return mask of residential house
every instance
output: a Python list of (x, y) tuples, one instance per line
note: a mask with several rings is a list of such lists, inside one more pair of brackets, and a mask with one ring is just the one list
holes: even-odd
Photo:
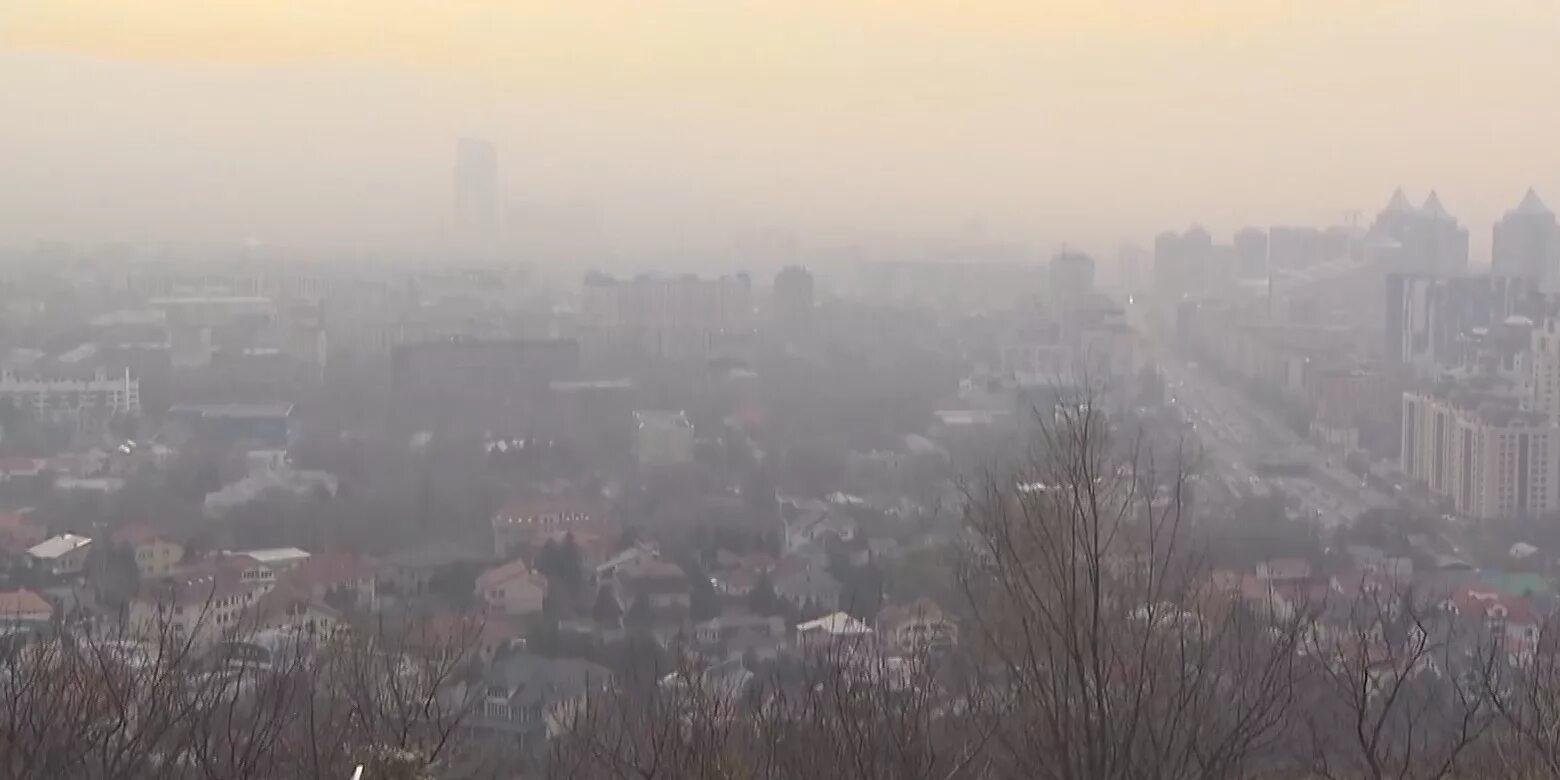
[(0, 484), (14, 479), (23, 479), (40, 476), (48, 469), (48, 460), (43, 458), (37, 458), (13, 456), (9, 457), (0, 457)]
[(600, 510), (587, 501), (560, 497), (542, 497), (511, 501), (498, 511), (492, 519), (495, 557), (503, 561), (540, 546), (547, 539), (575, 531), (582, 531), (593, 526), (600, 518)]
[(354, 553), (340, 552), (314, 555), (281, 574), (279, 582), (286, 586), (309, 594), (314, 598), (337, 609), (348, 608), (371, 612), (378, 608), (377, 574), (379, 569), (378, 562), (367, 556)]
[(717, 662), (744, 658), (749, 654), (760, 660), (775, 660), (789, 647), (789, 637), (784, 620), (777, 616), (763, 616), (746, 613), (722, 614), (721, 616), (694, 625), (694, 639), (701, 653)]
[(1537, 650), (1543, 620), (1527, 598), (1513, 595), (1478, 586), (1469, 586), (1455, 590), (1444, 606), (1453, 615), (1481, 622), (1492, 640), (1506, 652), (1519, 657), (1529, 657)]
[(958, 633), (957, 626), (934, 601), (923, 598), (909, 604), (889, 606), (880, 611), (875, 620), (877, 636), (891, 652), (912, 653), (924, 651), (938, 652), (948, 650), (958, 643)]
[(710, 573), (711, 584), (720, 595), (732, 598), (746, 598), (762, 578), (769, 575), (775, 570), (777, 563), (773, 557), (761, 553), (746, 555), (737, 555), (721, 549), (717, 554), (716, 568)]
[(787, 573), (778, 573), (772, 582), (776, 595), (799, 609), (807, 611), (830, 611), (839, 609), (844, 587), (832, 575), (817, 566), (807, 566)]
[(522, 747), (535, 747), (565, 732), (591, 692), (604, 690), (611, 680), (610, 672), (602, 666), (578, 659), (550, 658), (529, 654), (519, 654), (497, 661), (480, 682), (482, 689), (477, 705), (463, 726), (479, 735), (513, 740)]
[(114, 543), (125, 548), (133, 555), (138, 573), (144, 579), (164, 577), (170, 574), (183, 558), (185, 547), (167, 535), (147, 525), (138, 523), (123, 527), (112, 536)]
[(638, 565), (647, 560), (659, 560), (660, 556), (659, 551), (647, 544), (639, 544), (620, 551), (610, 557), (595, 568), (596, 581), (598, 585), (616, 582), (619, 570), (626, 567)]
[(32, 522), (27, 514), (19, 513), (0, 514), (0, 551), (17, 555), (24, 555), (26, 551), (47, 539), (49, 535), (43, 527)]
[(298, 630), (310, 638), (327, 639), (344, 625), (342, 612), (307, 590), (293, 587), (284, 584), (266, 593), (255, 602), (253, 626), (244, 627), (250, 631), (262, 631), (289, 628)]
[(677, 466), (691, 462), (693, 455), (694, 429), (686, 414), (682, 411), (636, 410), (633, 415), (636, 430), (635, 451), (639, 464), (648, 467), (660, 467)]
[(92, 539), (81, 535), (66, 533), (46, 540), (28, 549), (27, 554), (32, 560), (35, 567), (43, 569), (56, 576), (66, 576), (80, 574), (85, 571)]
[(243, 568), (230, 561), (209, 564), (198, 574), (178, 574), (166, 580), (144, 586), (130, 602), (129, 622), (132, 633), (149, 641), (187, 642), (196, 647), (205, 647), (241, 631), (252, 630), (258, 626), (245, 621), (246, 613), (273, 587), (273, 583), (245, 581)]
[(793, 553), (810, 546), (826, 544), (830, 538), (848, 542), (854, 539), (857, 532), (857, 523), (840, 509), (828, 502), (816, 499), (802, 499), (786, 498), (781, 500), (781, 511), (784, 524), (784, 552)]
[(299, 566), (310, 557), (310, 553), (294, 546), (284, 548), (267, 548), (235, 552), (228, 554), (245, 556), (269, 568), (278, 574)]
[(642, 558), (631, 563), (620, 566), (616, 569), (615, 582), (616, 593), (626, 612), (637, 600), (644, 599), (652, 611), (660, 613), (671, 611), (685, 612), (690, 608), (692, 589), (687, 574), (680, 566), (654, 558)]
[(6, 591), (0, 591), (0, 627), (21, 626), (36, 626), (48, 624), (53, 618), (54, 608), (47, 600), (38, 594), (25, 589)]
[(543, 610), (547, 588), (546, 578), (535, 571), (523, 561), (517, 560), (485, 570), (476, 579), (475, 585), (476, 595), (492, 610), (511, 617), (521, 617), (538, 614)]
[(796, 644), (799, 648), (811, 650), (822, 649), (845, 643), (857, 643), (870, 640), (874, 633), (872, 628), (861, 621), (843, 612), (835, 612), (817, 619), (799, 624), (795, 627)]
[(1309, 580), (1311, 576), (1311, 567), (1308, 561), (1298, 558), (1280, 558), (1261, 562), (1256, 565), (1255, 572), (1258, 579), (1268, 582), (1279, 583), (1291, 583)]
[(412, 548), (392, 554), (386, 558), (379, 569), (379, 592), (392, 591), (404, 597), (415, 597), (427, 594), (430, 582), (440, 574), (458, 570), (470, 570), (493, 562), (489, 552), (479, 552), (458, 543), (449, 542), (431, 544)]

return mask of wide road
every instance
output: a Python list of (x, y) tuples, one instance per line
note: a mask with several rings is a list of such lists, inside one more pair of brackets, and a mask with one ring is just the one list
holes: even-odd
[[(1258, 484), (1296, 496), (1308, 514), (1327, 527), (1352, 521), (1369, 508), (1391, 506), (1392, 498), (1368, 486), (1360, 478), (1342, 466), (1342, 458), (1316, 446), (1266, 410), (1257, 406), (1236, 389), (1227, 387), (1177, 356), (1162, 352), (1156, 356), (1163, 371), (1169, 394), (1196, 431), (1208, 454), (1239, 482), (1256, 491)], [(1270, 478), (1257, 475), (1253, 467), (1259, 460), (1278, 457), (1296, 458), (1309, 469), (1304, 477)]]

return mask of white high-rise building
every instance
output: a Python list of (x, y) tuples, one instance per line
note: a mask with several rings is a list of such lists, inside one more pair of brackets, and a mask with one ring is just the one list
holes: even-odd
[(1458, 514), (1475, 520), (1546, 515), (1560, 508), (1560, 486), (1556, 477), (1560, 466), (1560, 430), (1542, 413), (1521, 409), (1509, 398), (1450, 397), (1431, 394), (1405, 393), (1403, 400), (1403, 424), (1402, 469), (1433, 492), (1451, 499)]
[(1529, 365), (1529, 391), (1531, 395), (1533, 408), (1547, 417), (1552, 424), (1560, 425), (1560, 320), (1549, 316), (1533, 329), (1528, 359)]
[(8, 370), (0, 373), (0, 400), (7, 401), (20, 410), (27, 411), (42, 419), (59, 420), (77, 419), (92, 415), (136, 415), (140, 413), (140, 383), (126, 368), (122, 375), (112, 375), (100, 368), (87, 377), (59, 377)]

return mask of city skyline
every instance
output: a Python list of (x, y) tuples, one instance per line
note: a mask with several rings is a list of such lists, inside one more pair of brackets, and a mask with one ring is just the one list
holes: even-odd
[(443, 240), (450, 232), (449, 148), (461, 136), (491, 139), (519, 187), (505, 192), (508, 205), (587, 203), (599, 208), (611, 245), (665, 250), (724, 244), (736, 232), (780, 227), (807, 237), (962, 235), (1033, 243), (1043, 256), (1064, 242), (1104, 255), (1123, 239), (1146, 244), (1157, 231), (1199, 222), (1220, 236), (1249, 224), (1342, 224), (1400, 185), (1422, 198), (1433, 187), (1470, 231), (1475, 265), (1488, 263), (1491, 225), (1530, 188), (1555, 198), (1557, 150), (1533, 127), (1560, 126), (1560, 107), (1530, 98), (1553, 90), (1549, 45), (1560, 33), (1560, 19), (1541, 3), (1512, 2), (1497, 8), (1275, 3), (1173, 4), (1153, 13), (1122, 3), (989, 4), (956, 11), (941, 4), (813, 3), (741, 11), (692, 0), (649, 13), (623, 4), (565, 8), (471, 2), (427, 20), (413, 3), (379, 3), (367, 23), (360, 2), (327, 3), (304, 24), (283, 11), (239, 7), (187, 9), (170, 2), (139, 4), (134, 13), (66, 0), (0, 10), (0, 97), (12, 108), (0, 142), (19, 151), (0, 192), (0, 240), (215, 240), (372, 247)]

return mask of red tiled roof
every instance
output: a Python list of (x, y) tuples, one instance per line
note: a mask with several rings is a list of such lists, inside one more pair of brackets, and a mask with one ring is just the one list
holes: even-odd
[(559, 515), (569, 516), (578, 515), (589, 521), (599, 519), (599, 512), (592, 501), (585, 499), (562, 497), (535, 497), (510, 500), (495, 515), (494, 522), (515, 522), (542, 516)]
[(1475, 587), (1464, 587), (1453, 593), (1452, 600), (1459, 614), (1466, 616), (1491, 616), (1491, 612), (1497, 608), (1503, 608), (1505, 612), (1504, 619), (1509, 623), (1537, 624), (1539, 620), (1537, 612), (1528, 598)]
[(49, 602), (34, 592), (23, 589), (12, 591), (0, 591), (0, 618), (16, 616), (40, 612), (52, 615), (53, 609)]
[(38, 470), (47, 465), (47, 459), (14, 456), (0, 457), (0, 472), (28, 472)]
[(536, 573), (523, 561), (517, 560), (484, 571), (476, 578), (476, 584), (479, 589), (485, 590), (499, 584), (519, 579), (532, 579), (539, 582), (545, 579), (541, 575)]
[(283, 582), (307, 588), (328, 587), (354, 584), (360, 581), (373, 578), (378, 570), (379, 562), (365, 555), (344, 552), (313, 555), (282, 575)]
[(138, 601), (155, 603), (159, 602), (177, 606), (201, 606), (211, 602), (238, 595), (260, 586), (253, 583), (244, 583), (238, 570), (220, 567), (214, 567), (207, 571), (191, 572), (187, 571), (144, 589), (136, 597)]
[(113, 534), (112, 539), (117, 543), (132, 546), (137, 546), (159, 540), (172, 541), (170, 537), (145, 523), (133, 523), (120, 529)]

